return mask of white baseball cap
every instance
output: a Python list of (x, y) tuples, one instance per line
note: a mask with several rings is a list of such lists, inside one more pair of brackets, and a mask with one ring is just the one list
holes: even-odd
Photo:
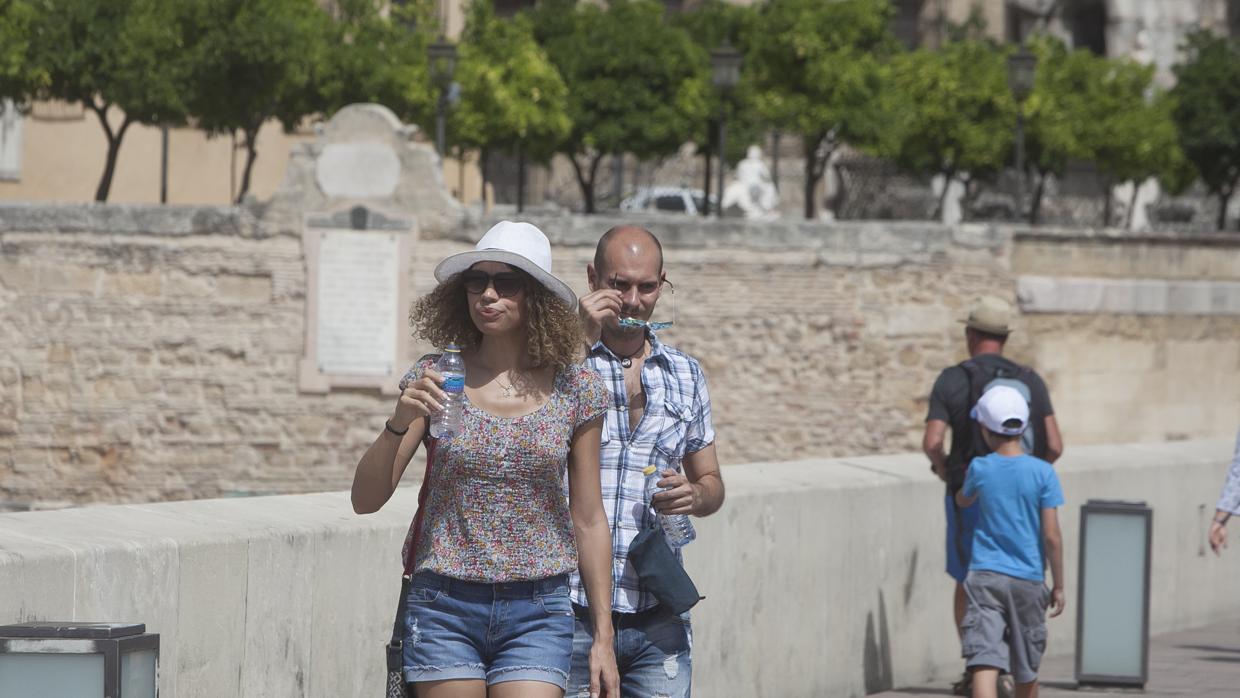
[(999, 385), (991, 388), (985, 392), (970, 412), (970, 416), (992, 432), (1009, 436), (1021, 434), (1027, 426), (1029, 415), (1029, 407), (1023, 395), (1017, 389), (1007, 386)]
[(437, 281), (443, 282), (483, 261), (500, 262), (528, 273), (571, 308), (576, 307), (576, 298), (571, 288), (551, 273), (551, 250), (549, 240), (539, 228), (527, 222), (501, 221), (489, 229), (476, 245), (475, 250), (451, 255), (438, 264), (433, 273)]

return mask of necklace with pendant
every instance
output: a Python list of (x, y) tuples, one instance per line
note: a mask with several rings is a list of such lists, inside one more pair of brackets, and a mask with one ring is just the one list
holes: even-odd
[(499, 379), (498, 374), (495, 379), (499, 386), (503, 392), (503, 398), (508, 398), (512, 397), (512, 392), (515, 388), (511, 385), (505, 385), (503, 381)]
[(645, 340), (638, 349), (638, 350), (627, 356), (619, 357), (622, 367), (626, 369), (631, 367), (633, 363), (633, 359), (637, 357), (645, 351)]

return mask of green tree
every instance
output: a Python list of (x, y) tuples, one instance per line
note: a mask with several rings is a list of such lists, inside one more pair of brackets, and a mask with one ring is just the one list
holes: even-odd
[(651, 0), (613, 0), (605, 9), (592, 4), (578, 6), (570, 0), (543, 0), (531, 13), (535, 34), (568, 87), (568, 114), (574, 127), (556, 150), (570, 157), (588, 214), (596, 211), (595, 184), (599, 164), (607, 154), (629, 152), (644, 160), (674, 153), (693, 133), (706, 116), (710, 86), (701, 73), (702, 51), (685, 32), (664, 22), (662, 4)]
[[(34, 69), (47, 77), (45, 82), (17, 96), (23, 100), (56, 99), (79, 104), (96, 115), (108, 140), (105, 166), (94, 199), (107, 200), (124, 135), (132, 124), (168, 125), (183, 123), (187, 113), (184, 85), (188, 70), (183, 51), (188, 35), (179, 13), (180, 0), (33, 0), (32, 5), (37, 13), (29, 27), (28, 56)], [(120, 110), (118, 123), (112, 110)]]
[(903, 171), (924, 175), (943, 175), (944, 186), (935, 212), (940, 215), (951, 182), (960, 181), (976, 194), (976, 183), (999, 172), (1012, 148), (1015, 105), (1008, 87), (1005, 52), (991, 43), (975, 38), (949, 43), (937, 51), (920, 50), (897, 56), (889, 66), (889, 114), (897, 115), (888, 122), (887, 135), (882, 150)]
[(436, 93), (430, 81), (427, 62), (427, 48), (439, 29), (434, 19), (434, 0), (411, 0), (389, 7), (389, 0), (337, 0), (332, 10), (334, 20), (327, 29), (328, 37), (322, 60), (312, 65), (311, 100), (320, 102), (327, 114), (351, 103), (370, 102), (384, 104), (405, 122), (418, 124), (429, 131), (433, 130)]
[(458, 146), (479, 149), (482, 173), (485, 181), (489, 154), (496, 150), (518, 152), (541, 162), (549, 160), (558, 144), (570, 134), (572, 124), (567, 113), (567, 87), (539, 44), (535, 41), (528, 16), (505, 21), (496, 17), (490, 0), (475, 0), (470, 5), (460, 46), (460, 58), (456, 74), (461, 92), (460, 102), (453, 112), (449, 130), (450, 137)]
[(241, 201), (249, 190), (253, 165), (257, 157), (257, 137), (262, 124), (275, 117), (290, 132), (307, 116), (322, 111), (325, 106), (321, 92), (313, 88), (316, 68), (324, 64), (331, 20), (315, 0), (186, 0), (191, 3), (189, 15), (198, 39), (192, 51), (189, 91), (190, 109), (199, 127), (213, 134), (241, 134), (247, 155), (237, 201)]
[[(711, 196), (712, 180), (712, 158), (718, 158), (719, 117), (727, 110), (724, 162), (732, 166), (745, 157), (748, 145), (765, 142), (769, 126), (765, 118), (757, 111), (752, 83), (743, 80), (740, 85), (725, 96), (717, 88), (707, 91), (707, 118), (698, 124), (691, 137), (697, 145), (696, 153), (704, 157), (705, 171), (703, 190), (708, 200)], [(701, 55), (705, 60), (699, 67), (702, 79), (709, 84), (711, 79), (709, 52), (726, 44), (745, 54), (744, 40), (758, 16), (755, 6), (731, 4), (722, 0), (708, 0), (692, 10), (674, 16), (674, 24), (685, 31), (702, 50)], [(742, 74), (746, 69), (742, 63)]]
[(1178, 82), (1172, 92), (1175, 99), (1173, 117), (1178, 127), (1180, 144), (1187, 158), (1195, 167), (1207, 189), (1219, 199), (1218, 230), (1226, 229), (1226, 213), (1230, 200), (1240, 183), (1240, 40), (1218, 37), (1206, 32), (1198, 32), (1188, 36), (1184, 47), (1186, 60), (1173, 68)]
[(1091, 159), (1092, 153), (1083, 138), (1083, 126), (1091, 116), (1091, 91), (1098, 78), (1101, 60), (1085, 49), (1071, 51), (1058, 39), (1048, 36), (1040, 36), (1030, 40), (1030, 48), (1038, 58), (1034, 88), (1024, 106), (1027, 165), (1036, 174), (1030, 210), (1030, 222), (1038, 223), (1047, 180), (1050, 176), (1063, 177), (1070, 161)]
[(31, 54), (31, 32), (37, 18), (35, 8), (26, 0), (0, 0), (0, 99), (9, 98), (25, 99), (46, 85), (48, 77), (45, 69), (34, 63)]
[(886, 58), (895, 53), (899, 46), (888, 28), (892, 11), (886, 0), (771, 0), (760, 8), (758, 16), (742, 37), (746, 52), (746, 74), (754, 93), (756, 109), (776, 128), (801, 136), (805, 159), (805, 216), (812, 219), (816, 214), (815, 191), (833, 152), (845, 143), (862, 148), (876, 145), (882, 130), (882, 65)]
[(1090, 83), (1086, 110), (1078, 124), (1081, 141), (1092, 157), (1100, 175), (1104, 199), (1102, 225), (1112, 225), (1112, 187), (1128, 182), (1139, 183), (1150, 177), (1157, 176), (1175, 167), (1177, 152), (1174, 123), (1170, 120), (1170, 101), (1152, 98), (1154, 68), (1126, 59), (1096, 59), (1094, 76)]

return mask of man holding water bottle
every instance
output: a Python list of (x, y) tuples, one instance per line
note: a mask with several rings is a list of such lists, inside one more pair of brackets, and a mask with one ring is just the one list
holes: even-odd
[[(706, 516), (720, 509), (725, 494), (716, 453), (709, 395), (700, 363), (686, 354), (661, 342), (656, 332), (671, 323), (650, 321), (663, 291), (673, 292), (664, 272), (661, 245), (652, 233), (636, 226), (620, 226), (607, 231), (599, 241), (593, 263), (586, 266), (590, 293), (580, 298), (579, 309), (588, 347), (586, 363), (602, 376), (610, 394), (601, 441), (601, 478), (605, 511), (611, 527), (613, 546), (613, 623), (622, 697), (664, 695), (674, 698), (688, 698), (691, 684), (691, 632), (688, 614), (677, 615), (664, 608), (641, 583), (628, 557), (630, 544), (651, 515), (650, 506), (660, 514)], [(572, 669), (565, 698), (588, 695), (588, 660), (592, 639), (585, 589), (576, 574), (569, 583), (576, 617)], [(653, 465), (662, 476), (657, 485), (663, 489), (647, 500), (645, 470)]]

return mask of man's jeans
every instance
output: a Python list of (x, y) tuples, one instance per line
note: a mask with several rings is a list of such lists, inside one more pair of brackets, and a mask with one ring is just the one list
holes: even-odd
[[(615, 632), (615, 652), (621, 680), (621, 698), (689, 698), (691, 683), (691, 628), (688, 620), (657, 607), (636, 614), (612, 613)], [(590, 698), (589, 654), (592, 644), (592, 627), (588, 609), (574, 605), (576, 619), (573, 646), (572, 667), (565, 698)]]

